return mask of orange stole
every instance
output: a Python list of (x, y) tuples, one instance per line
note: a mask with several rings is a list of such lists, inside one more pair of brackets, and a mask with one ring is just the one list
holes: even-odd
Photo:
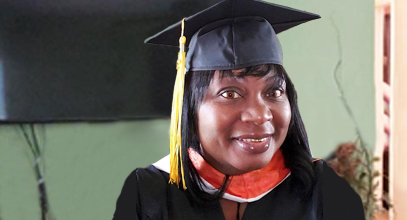
[[(225, 193), (245, 199), (255, 198), (270, 191), (284, 180), (290, 172), (290, 170), (284, 166), (284, 159), (281, 150), (278, 150), (273, 156), (270, 162), (263, 168), (246, 173), (241, 175), (231, 176), (231, 181)], [(220, 188), (226, 176), (217, 170), (204, 160), (204, 158), (197, 152), (191, 148), (188, 151), (190, 158), (195, 168), (201, 177), (202, 178), (216, 188)]]

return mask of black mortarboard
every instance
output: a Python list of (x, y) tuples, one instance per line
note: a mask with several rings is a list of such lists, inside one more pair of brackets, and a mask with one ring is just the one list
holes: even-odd
[[(308, 21), (320, 18), (320, 16), (315, 14), (274, 4), (256, 0), (225, 0), (215, 5), (185, 19), (185, 30), (186, 44), (189, 48), (186, 60), (186, 67), (187, 71), (196, 70), (214, 70), (237, 69), (259, 64), (270, 63), (282, 65), (282, 50), (276, 34), (295, 26)], [(146, 40), (146, 43), (177, 46), (181, 28), (181, 22), (178, 22)]]
[[(206, 70), (218, 70), (239, 69), (261, 64), (277, 64), (282, 65), (283, 61), (281, 46), (276, 35), (281, 32), (300, 24), (321, 17), (318, 15), (257, 0), (225, 0), (213, 6), (189, 17), (167, 28), (161, 32), (147, 39), (146, 43), (177, 46), (179, 42), (180, 48), (177, 64), (177, 77), (174, 89), (170, 134), (170, 182), (178, 184), (182, 180), (184, 189), (186, 188), (181, 157), (181, 122), (184, 85), (184, 76), (187, 71)], [(189, 47), (188, 54), (185, 59), (184, 45)]]

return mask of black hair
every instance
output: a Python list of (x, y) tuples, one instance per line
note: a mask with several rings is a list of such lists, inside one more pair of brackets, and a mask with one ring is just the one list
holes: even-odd
[[(264, 64), (250, 67), (249, 67), (240, 72), (237, 77), (241, 77), (252, 75), (262, 77), (271, 73), (274, 74), (273, 80), (280, 84), (280, 87), (285, 81), (286, 85), (286, 91), (291, 110), (291, 118), (286, 138), (280, 148), (282, 151), (286, 167), (290, 169), (292, 181), (291, 181), (293, 192), (299, 194), (301, 198), (306, 199), (310, 196), (315, 179), (313, 169), (311, 153), (309, 147), (307, 134), (301, 118), (297, 103), (297, 94), (294, 87), (283, 66), (275, 64)], [(183, 103), (182, 122), (181, 128), (182, 130), (182, 158), (187, 189), (195, 200), (202, 203), (219, 199), (227, 188), (230, 176), (226, 176), (222, 185), (216, 194), (209, 194), (203, 191), (203, 183), (197, 171), (193, 165), (188, 155), (188, 148), (192, 148), (200, 153), (200, 143), (198, 135), (197, 114), (200, 105), (206, 93), (208, 87), (216, 71), (191, 71), (186, 74)], [(231, 70), (220, 71), (221, 77), (228, 76), (236, 77)]]

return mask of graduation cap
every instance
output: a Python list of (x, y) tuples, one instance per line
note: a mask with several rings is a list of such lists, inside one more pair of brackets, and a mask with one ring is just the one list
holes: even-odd
[[(170, 182), (178, 184), (182, 178), (184, 190), (186, 188), (181, 157), (181, 120), (184, 85), (184, 76), (188, 71), (207, 70), (228, 70), (239, 69), (261, 64), (283, 64), (283, 59), (281, 46), (276, 35), (281, 32), (305, 22), (320, 18), (320, 16), (315, 14), (283, 6), (256, 0), (225, 0), (213, 6), (184, 19), (153, 36), (145, 40), (145, 43), (175, 46), (179, 43), (180, 51), (178, 55), (176, 84), (174, 88), (170, 135), (170, 149), (171, 161)], [(189, 48), (187, 57), (185, 57), (185, 47)], [(180, 162), (181, 171), (177, 170)]]

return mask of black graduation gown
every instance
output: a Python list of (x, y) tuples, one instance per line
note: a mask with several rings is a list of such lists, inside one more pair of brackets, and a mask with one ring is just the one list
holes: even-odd
[[(324, 161), (316, 161), (314, 164), (314, 170), (317, 180), (310, 200), (305, 202), (295, 195), (290, 188), (291, 177), (289, 177), (265, 196), (259, 200), (248, 204), (243, 215), (243, 220), (260, 220), (264, 219), (283, 220), (318, 220), (322, 219), (333, 220), (339, 219), (344, 220), (365, 220), (362, 203), (360, 198), (344, 179), (340, 178)], [(140, 168), (133, 171), (126, 180), (121, 193), (117, 201), (116, 209), (113, 220), (202, 220), (206, 219), (215, 220), (225, 220), (224, 216), (219, 202), (202, 205), (196, 204), (188, 192), (178, 188), (176, 185), (168, 184), (169, 176), (168, 174), (157, 169), (153, 165), (143, 169)]]

